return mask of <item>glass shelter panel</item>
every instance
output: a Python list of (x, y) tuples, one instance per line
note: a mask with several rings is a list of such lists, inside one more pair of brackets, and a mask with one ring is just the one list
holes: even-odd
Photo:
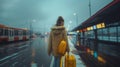
[(103, 40), (107, 40), (108, 41), (109, 40), (108, 29), (109, 28), (104, 28), (103, 31)]
[(120, 25), (118, 28), (118, 42), (120, 42)]
[(115, 41), (116, 43), (117, 39), (117, 31), (116, 27), (110, 27), (109, 29), (110, 41)]

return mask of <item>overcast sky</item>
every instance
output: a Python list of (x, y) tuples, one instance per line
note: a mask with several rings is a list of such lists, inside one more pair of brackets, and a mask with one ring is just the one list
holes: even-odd
[[(65, 20), (65, 24), (66, 28), (69, 28), (69, 30), (74, 29), (72, 28), (76, 27), (76, 16), (73, 15), (73, 12), (74, 14), (75, 12), (78, 17), (78, 24), (79, 24), (89, 18), (89, 10), (88, 3), (89, 5), (89, 0), (0, 0), (0, 24), (3, 24), (9, 26), (21, 28), (29, 28), (31, 22), (34, 30), (35, 31), (39, 31), (41, 32), (50, 31), (50, 27), (51, 27), (55, 24), (58, 17), (59, 16), (63, 16), (63, 17)], [(112, 1), (113, 0), (91, 0), (91, 3), (92, 15), (99, 10)], [(71, 21), (72, 23), (69, 22)]]

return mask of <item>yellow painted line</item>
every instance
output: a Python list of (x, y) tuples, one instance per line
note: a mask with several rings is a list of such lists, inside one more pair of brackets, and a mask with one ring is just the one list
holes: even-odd
[(35, 57), (35, 49), (33, 47), (32, 52), (32, 57)]
[(36, 49), (32, 48), (32, 58), (33, 58), (31, 63), (31, 67), (37, 67), (37, 65), (34, 61), (35, 54), (36, 56), (35, 50)]

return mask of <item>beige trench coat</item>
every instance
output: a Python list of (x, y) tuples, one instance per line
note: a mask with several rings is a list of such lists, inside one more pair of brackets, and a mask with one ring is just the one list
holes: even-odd
[(50, 36), (49, 36), (48, 49), (48, 54), (50, 55), (52, 52), (53, 56), (59, 56), (58, 52), (57, 54), (57, 50), (59, 43), (62, 42), (60, 41), (64, 39), (66, 41), (67, 45), (66, 51), (69, 52), (69, 48), (68, 41), (67, 34), (66, 30), (64, 26), (55, 26), (51, 28)]

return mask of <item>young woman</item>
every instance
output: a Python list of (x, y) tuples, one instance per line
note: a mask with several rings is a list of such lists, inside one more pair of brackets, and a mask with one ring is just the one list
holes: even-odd
[(61, 40), (65, 39), (63, 40), (65, 40), (67, 45), (66, 52), (69, 52), (69, 48), (68, 41), (67, 34), (66, 30), (64, 26), (64, 18), (63, 20), (62, 16), (59, 16), (55, 26), (52, 27), (51, 30), (49, 38), (48, 51), (48, 56), (49, 54), (50, 56), (51, 52), (54, 57), (54, 62), (53, 67), (60, 67), (60, 60), (62, 56), (57, 53), (57, 49), (59, 44), (60, 44)]

